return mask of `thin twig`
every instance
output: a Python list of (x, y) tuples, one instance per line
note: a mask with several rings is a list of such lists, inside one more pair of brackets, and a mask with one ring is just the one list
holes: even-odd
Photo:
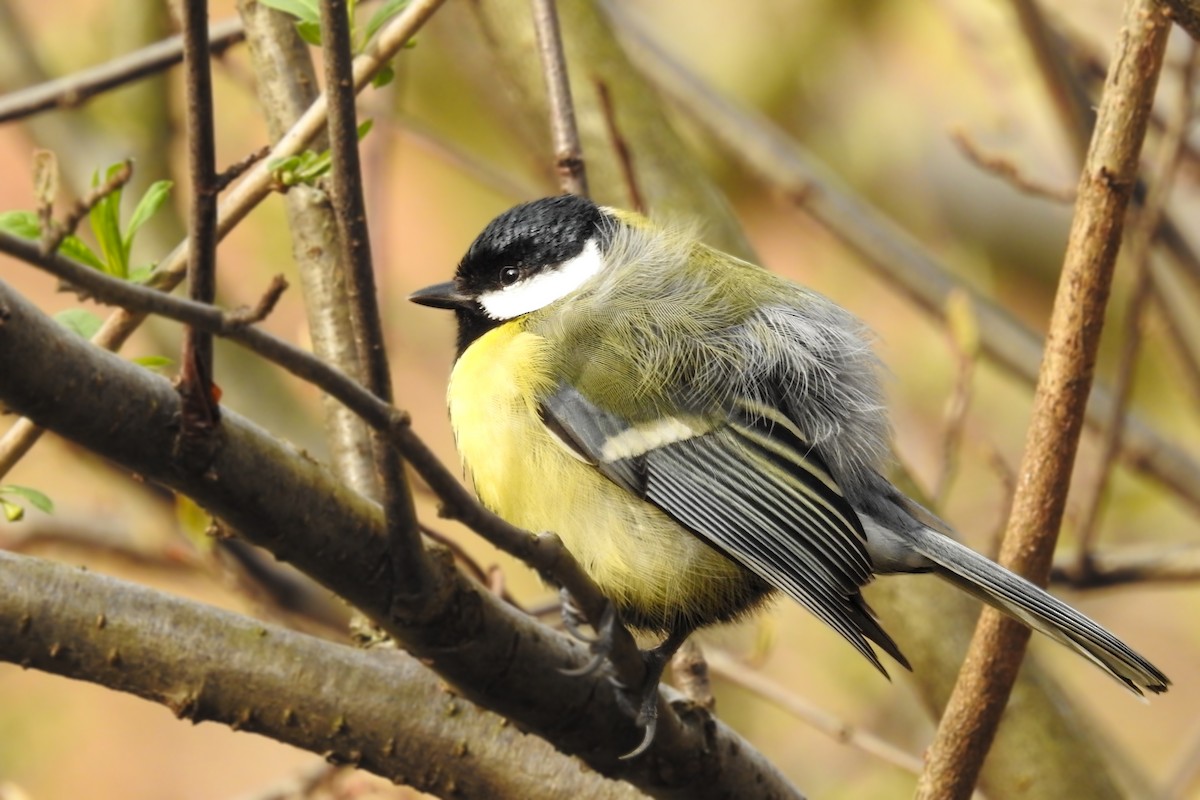
[(1075, 192), (1074, 187), (1055, 187), (1046, 185), (1026, 176), (1016, 164), (1006, 156), (985, 152), (968, 134), (964, 129), (958, 128), (950, 132), (951, 139), (967, 158), (982, 169), (993, 173), (1002, 178), (1015, 188), (1027, 194), (1061, 203), (1069, 203), (1074, 200)]
[(629, 200), (629, 208), (639, 213), (647, 213), (647, 207), (641, 191), (628, 142), (622, 133), (617, 122), (616, 112), (607, 82), (598, 78), (594, 82), (602, 113), (613, 149), (616, 153), (622, 176), (627, 189)]
[[(233, 186), (218, 209), (217, 238), (223, 238), (255, 207), (270, 194), (275, 181), (267, 165), (274, 161), (299, 154), (314, 138), (324, 131), (326, 112), (325, 98), (323, 94), (313, 103), (299, 120), (279, 139), (266, 160), (257, 163), (240, 183)], [(386, 25), (355, 61), (354, 80), (356, 90), (361, 91), (370, 81), (408, 42), (445, 0), (412, 0), (400, 15)], [(27, 419), (19, 419), (0, 440), (0, 477), (6, 474), (33, 446), (44, 431)], [(111, 315), (91, 340), (97, 347), (117, 351), (144, 320), (144, 315), (122, 309)], [(186, 268), (188, 243), (186, 239), (163, 259), (147, 285), (165, 291), (173, 289), (183, 279)]]
[(1184, 394), (1200, 406), (1200, 340), (1194, 334), (1194, 313), (1185, 291), (1180, 290), (1178, 277), (1168, 269), (1157, 254), (1152, 253), (1150, 265), (1151, 291), (1176, 358), (1182, 380), (1185, 386)]
[(270, 284), (253, 307), (246, 307), (234, 310), (229, 313), (231, 320), (238, 324), (245, 326), (256, 324), (264, 320), (273, 310), (283, 293), (290, 286), (282, 275), (276, 275), (272, 279)]
[(787, 689), (765, 675), (718, 649), (714, 649), (707, 657), (709, 666), (715, 675), (759, 695), (773, 705), (786, 711), (818, 731), (838, 742), (858, 749), (912, 774), (919, 774), (923, 763), (920, 758), (885, 740), (840, 719)]
[(1090, 557), (1090, 569), (1084, 575), (1077, 569), (1078, 557), (1072, 553), (1055, 558), (1050, 577), (1052, 582), (1066, 585), (1078, 590), (1103, 588), (1138, 583), (1171, 584), (1193, 584), (1200, 581), (1200, 545), (1189, 544), (1176, 546), (1138, 547), (1094, 551)]
[(265, 158), (270, 152), (270, 146), (263, 146), (240, 159), (223, 170), (216, 177), (216, 189), (218, 193), (226, 189), (231, 184), (243, 175), (258, 162)]
[[(207, 21), (207, 0), (185, 0), (183, 7), (183, 41), (187, 106), (186, 121), (192, 202), (189, 214), (188, 281), (190, 298), (198, 303), (211, 304), (216, 294), (217, 197), (218, 190), (215, 160), (214, 117)], [(213, 344), (211, 334), (189, 327), (185, 329), (178, 389), (182, 397), (181, 446), (188, 449), (206, 437), (219, 420), (219, 406), (213, 394)]]
[[(1139, 157), (1170, 28), (1156, 0), (1129, 0), (1112, 68), (1099, 109), (1096, 129), (1080, 181), (1079, 196), (1056, 300), (1052, 312), (1044, 362), (1039, 377), (1012, 516), (1001, 551), (1001, 564), (1043, 585), (1048, 576), (1080, 434), (1125, 214), (1136, 182)], [(916, 795), (920, 800), (967, 798), (972, 793), (1024, 655), (1030, 629), (989, 609), (984, 611), (919, 779)]]
[(1011, 0), (1024, 39), (1031, 49), (1033, 60), (1043, 77), (1043, 84), (1052, 101), (1052, 106), (1059, 117), (1063, 129), (1071, 139), (1075, 151), (1082, 161), (1096, 117), (1091, 101), (1065, 56), (1066, 49), (1060, 45), (1035, 0)]
[(933, 491), (935, 507), (942, 506), (958, 470), (959, 456), (966, 427), (966, 422), (972, 399), (972, 388), (979, 351), (978, 325), (969, 295), (962, 291), (954, 291), (948, 299), (946, 311), (947, 327), (956, 367), (954, 387), (944, 415), (944, 430), (942, 448), (942, 467)]
[(1126, 311), (1120, 357), (1118, 362), (1113, 413), (1105, 433), (1098, 462), (1099, 471), (1087, 495), (1084, 514), (1079, 526), (1079, 546), (1077, 568), (1083, 577), (1089, 572), (1103, 502), (1112, 476), (1124, 431), (1123, 421), (1131, 399), (1136, 368), (1143, 338), (1144, 316), (1152, 286), (1150, 263), (1154, 241), (1161, 217), (1171, 193), (1181, 160), (1194, 106), (1192, 98), (1198, 49), (1193, 41), (1190, 57), (1183, 68), (1174, 113), (1160, 147), (1157, 162), (1152, 172), (1156, 179), (1150, 186), (1148, 195), (1137, 217), (1129, 238), (1129, 261), (1135, 268), (1135, 285)]
[(531, 0), (538, 50), (546, 83), (556, 170), (564, 193), (589, 196), (586, 171), (575, 115), (555, 0)]
[[(385, 403), (392, 404), (392, 386), (377, 295), (363, 193), (358, 143), (349, 12), (345, 0), (323, 0), (320, 6), (331, 159), (331, 200), (338, 231), (341, 267), (344, 272), (351, 320), (359, 359), (360, 380), (368, 390)], [(398, 453), (389, 445), (385, 434), (377, 430), (372, 437), (374, 461), (392, 560), (391, 568), (402, 591), (419, 594), (430, 576), (417, 522), (415, 506)]]
[(92, 189), (83, 197), (78, 200), (60, 222), (52, 221), (48, 208), (45, 214), (42, 233), (41, 244), (44, 252), (56, 252), (66, 237), (74, 233), (79, 223), (99, 202), (127, 184), (133, 175), (132, 161), (127, 159), (100, 184)]
[[(183, 59), (183, 36), (176, 35), (94, 67), (78, 71), (67, 76), (12, 92), (0, 98), (0, 123), (16, 120), (50, 109), (76, 107), (93, 97), (106, 91), (149, 76), (178, 64)], [(209, 29), (210, 52), (215, 55), (223, 52), (243, 39), (242, 25), (238, 19), (230, 18), (213, 23)]]
[(480, 157), (442, 135), (420, 120), (392, 111), (378, 118), (378, 124), (398, 132), (416, 145), (478, 183), (504, 197), (515, 201), (538, 196), (545, 192), (534, 181), (507, 170), (493, 162)]

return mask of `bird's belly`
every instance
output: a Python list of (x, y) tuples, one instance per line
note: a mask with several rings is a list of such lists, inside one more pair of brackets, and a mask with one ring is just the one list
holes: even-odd
[(764, 583), (671, 519), (658, 508), (635, 497), (568, 452), (542, 425), (533, 398), (538, 396), (540, 337), (524, 332), (510, 333), (502, 327), (483, 335), (460, 358), (450, 379), (450, 412), (460, 454), (482, 502), (509, 522), (534, 532), (553, 531), (632, 625), (653, 630), (669, 630), (679, 623), (696, 624), (733, 619), (758, 604), (768, 591)]

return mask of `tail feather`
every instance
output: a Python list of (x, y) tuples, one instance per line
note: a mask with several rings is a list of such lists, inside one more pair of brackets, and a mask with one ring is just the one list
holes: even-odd
[(1064, 645), (1091, 661), (1139, 696), (1143, 696), (1143, 690), (1155, 693), (1165, 692), (1171, 682), (1160, 670), (1101, 626), (1029, 581), (1005, 569), (947, 536), (927, 528), (921, 528), (911, 534), (911, 546), (934, 564), (939, 575), (972, 595)]

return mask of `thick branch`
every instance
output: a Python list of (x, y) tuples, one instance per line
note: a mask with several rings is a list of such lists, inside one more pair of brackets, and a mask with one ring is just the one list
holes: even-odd
[[(421, 790), (441, 795), (522, 798), (545, 795), (617, 798), (642, 797), (629, 785), (597, 780), (543, 742), (524, 735), (501, 718), (463, 700), (413, 657), (393, 650), (363, 650), (334, 643), (122, 581), (56, 563), (0, 552), (0, 659), (71, 678), (82, 679), (166, 705), (178, 716), (191, 722), (212, 721), (302, 747), (336, 763), (351, 764)], [(472, 757), (462, 758), (465, 744)]]
[[(1117, 51), (1098, 113), (1096, 129), (1080, 181), (1077, 206), (1054, 307), (1013, 509), (999, 559), (1006, 566), (1044, 585), (1049, 571), (1083, 422), (1109, 292), (1126, 213), (1137, 177), (1138, 162), (1170, 27), (1156, 0), (1129, 0)], [(918, 788), (918, 798), (969, 798), (1006, 704), (1029, 637), (1029, 629), (988, 609), (983, 615), (932, 746)]]

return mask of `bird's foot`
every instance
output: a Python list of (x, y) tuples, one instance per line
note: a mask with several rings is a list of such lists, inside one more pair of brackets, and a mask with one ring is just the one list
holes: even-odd
[(560, 593), (562, 608), (562, 616), (564, 627), (576, 639), (587, 644), (592, 658), (579, 668), (559, 670), (564, 674), (572, 676), (581, 676), (593, 674), (604, 662), (612, 651), (615, 628), (618, 623), (615, 608), (611, 602), (607, 602), (600, 619), (594, 626), (595, 636), (587, 635), (581, 627), (588, 622), (568, 591), (564, 588)]
[(643, 737), (634, 749), (620, 757), (623, 761), (636, 758), (646, 751), (653, 742), (657, 729), (658, 718), (659, 686), (666, 666), (678, 646), (666, 649), (669, 640), (652, 649), (641, 652), (644, 663), (644, 677), (640, 688), (634, 690), (627, 687), (614, 678), (613, 682), (618, 687), (617, 701), (624, 712), (633, 717), (636, 725), (643, 730)]

